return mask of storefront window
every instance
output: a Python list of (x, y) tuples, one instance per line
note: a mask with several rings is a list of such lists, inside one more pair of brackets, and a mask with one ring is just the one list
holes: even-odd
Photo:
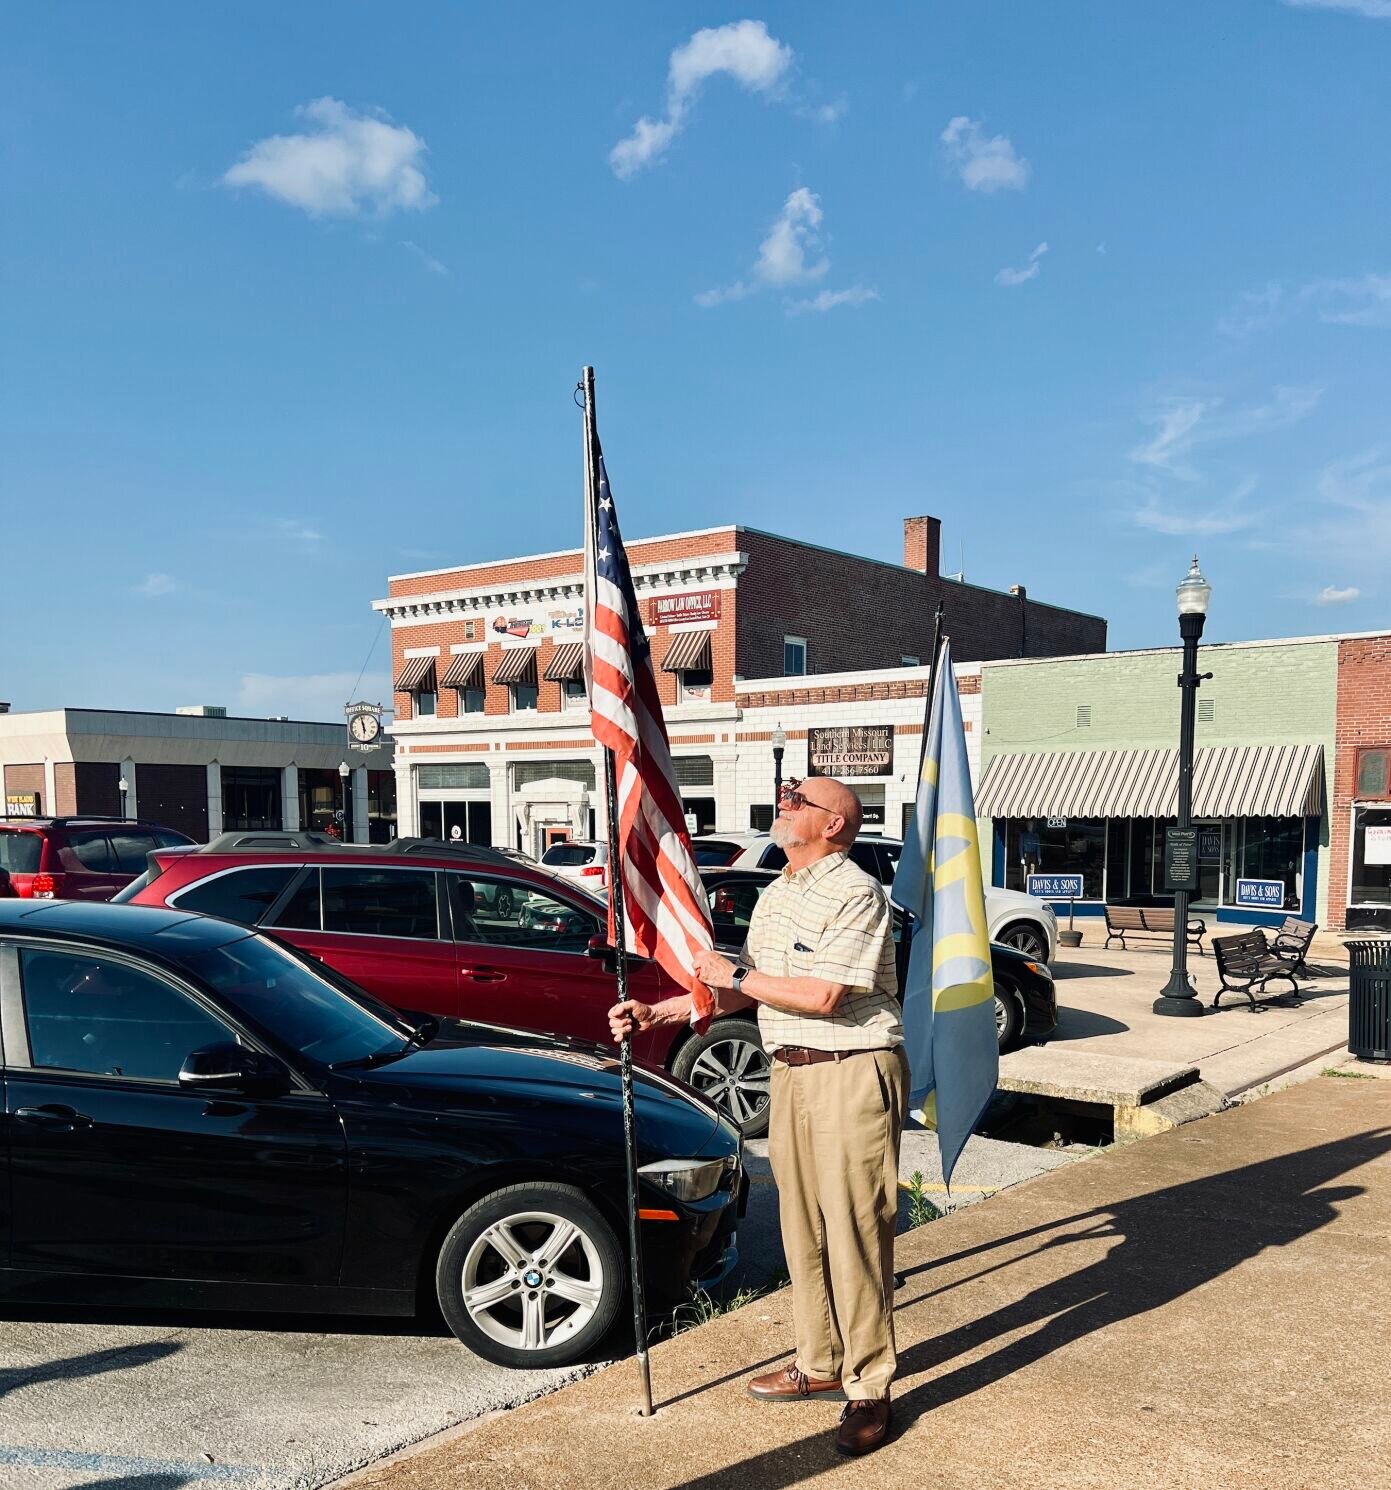
[(1285, 884), (1285, 910), (1299, 910), (1299, 874), (1305, 853), (1305, 825), (1302, 818), (1248, 818), (1245, 822), (1229, 824), (1228, 838), (1240, 836), (1242, 841), (1235, 879), (1230, 879), (1226, 886), (1227, 904), (1237, 904), (1236, 879), (1277, 879)]
[(1351, 905), (1391, 906), (1391, 808), (1369, 808), (1355, 808), (1353, 822)]
[(397, 791), (394, 771), (368, 771), (368, 805), (369, 841), (373, 843), (386, 843), (395, 839), (397, 827)]
[(1026, 877), (1028, 873), (1081, 873), (1083, 877), (1083, 899), (1103, 899), (1106, 849), (1106, 822), (1102, 820), (1052, 819), (1010, 819), (1006, 826), (1006, 888), (1027, 890)]
[[(337, 768), (300, 768), (298, 772), (299, 804), (299, 819), (301, 827), (317, 831), (339, 833), (340, 820), (336, 815), (343, 804), (343, 788)], [(348, 798), (351, 805), (351, 776), (348, 780)]]
[(283, 825), (281, 793), (282, 772), (274, 767), (236, 767), (222, 766), (221, 774), (223, 830), (257, 830), (280, 829)]

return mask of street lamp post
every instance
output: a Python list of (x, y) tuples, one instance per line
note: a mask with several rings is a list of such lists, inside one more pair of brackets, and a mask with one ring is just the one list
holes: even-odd
[[(1195, 554), (1189, 573), (1177, 587), (1176, 596), (1183, 650), (1182, 670), (1177, 680), (1181, 695), (1177, 828), (1191, 830), (1196, 693), (1203, 680), (1213, 675), (1197, 673), (1197, 652), (1204, 625), (1211, 587), (1201, 574)], [(1155, 1014), (1185, 1017), (1202, 1016), (1203, 1010), (1197, 991), (1186, 971), (1188, 910), (1191, 892), (1187, 888), (1175, 889), (1175, 920), (1172, 969), (1168, 982), (1152, 1006)]]
[(118, 789), (120, 797), (120, 815), (123, 820), (127, 815), (127, 798), (129, 787), (129, 783), (123, 774), (119, 779), (118, 784)]
[(781, 795), (782, 777), (782, 765), (787, 735), (779, 723), (771, 734), (774, 763), (774, 781), (775, 785), (774, 804), (774, 817), (776, 818)]
[(338, 770), (341, 786), (343, 843), (352, 843), (352, 827), (348, 804), (348, 785), (350, 770), (349, 765), (344, 761), (339, 764)]

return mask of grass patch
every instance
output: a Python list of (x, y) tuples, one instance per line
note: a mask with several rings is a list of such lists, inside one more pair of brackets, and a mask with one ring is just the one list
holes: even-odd
[(790, 1283), (790, 1277), (783, 1271), (761, 1287), (740, 1289), (727, 1298), (717, 1299), (702, 1289), (697, 1289), (692, 1298), (677, 1306), (668, 1319), (651, 1332), (654, 1337), (667, 1338), (698, 1328), (784, 1287)]
[(1370, 1074), (1354, 1070), (1328, 1067), (1323, 1069), (1321, 1076), (1345, 1079), (1375, 1080), (1376, 1078)]
[(914, 1171), (907, 1183), (900, 1182), (900, 1187), (909, 1199), (908, 1229), (914, 1229), (940, 1218), (943, 1213), (928, 1197), (925, 1191), (926, 1180), (920, 1171)]

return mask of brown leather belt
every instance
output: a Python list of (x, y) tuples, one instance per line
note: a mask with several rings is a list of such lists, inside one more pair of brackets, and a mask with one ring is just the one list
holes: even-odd
[(781, 1047), (773, 1051), (771, 1058), (788, 1066), (802, 1066), (830, 1062), (838, 1063), (852, 1056), (867, 1052), (863, 1050), (831, 1051), (802, 1047)]

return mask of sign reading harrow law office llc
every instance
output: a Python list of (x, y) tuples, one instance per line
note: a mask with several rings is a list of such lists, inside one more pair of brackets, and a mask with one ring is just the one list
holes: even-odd
[(1070, 873), (1060, 874), (1032, 873), (1026, 876), (1026, 891), (1029, 895), (1049, 900), (1073, 900), (1083, 898), (1083, 875)]
[(658, 625), (669, 625), (687, 622), (702, 622), (718, 620), (721, 615), (721, 591), (712, 590), (655, 597), (651, 602), (651, 611), (653, 622)]
[(849, 777), (886, 775), (892, 773), (894, 726), (853, 726), (813, 727), (808, 730), (808, 775), (815, 776)]
[(1285, 904), (1286, 888), (1284, 880), (1246, 879), (1239, 878), (1236, 883), (1236, 904), (1243, 907), (1270, 910), (1282, 910)]

